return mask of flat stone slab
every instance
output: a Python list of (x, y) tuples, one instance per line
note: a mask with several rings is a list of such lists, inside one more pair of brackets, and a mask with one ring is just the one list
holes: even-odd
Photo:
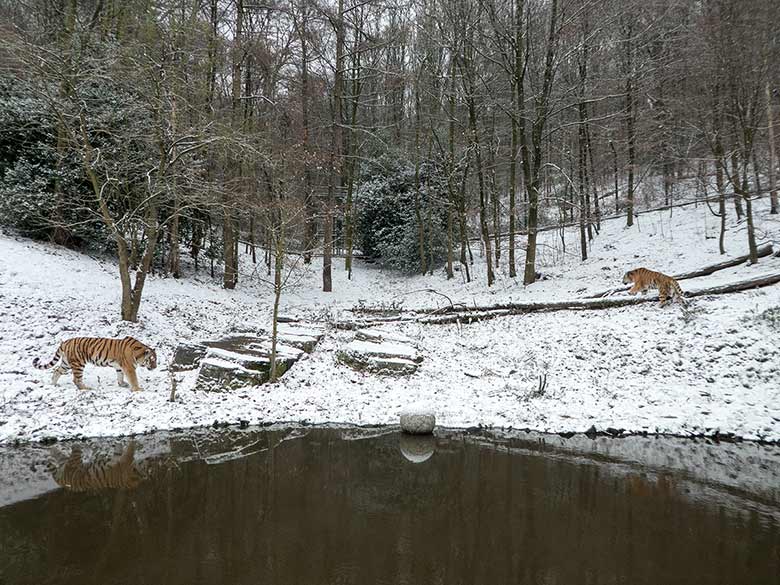
[[(308, 353), (312, 353), (316, 346), (324, 336), (325, 332), (324, 327), (302, 323), (278, 323), (277, 328), (277, 339), (286, 345), (296, 347)], [(264, 332), (270, 340), (271, 334), (271, 330)]]
[[(195, 390), (216, 391), (231, 390), (241, 387), (265, 384), (270, 378), (271, 332), (260, 331), (260, 334), (242, 333), (229, 336), (220, 339), (186, 342), (177, 347), (170, 369), (175, 372), (198, 370), (198, 379), (195, 386)], [(277, 333), (277, 372), (281, 377), (303, 354), (312, 352), (325, 334), (325, 328), (314, 324), (300, 323), (279, 323)]]
[(337, 358), (343, 363), (357, 370), (389, 375), (408, 375), (415, 372), (423, 358), (415, 346), (397, 341), (384, 341), (378, 342), (359, 339), (354, 340), (337, 352)]
[[(201, 361), (195, 389), (205, 391), (216, 392), (236, 389), (249, 386), (258, 386), (270, 381), (270, 353), (266, 355), (247, 354), (214, 348), (210, 348), (205, 357)], [(277, 355), (276, 364), (278, 377), (282, 375), (289, 370), (303, 352), (294, 348), (282, 346), (277, 348)]]
[(378, 343), (388, 342), (412, 346), (412, 347), (416, 347), (415, 342), (410, 338), (399, 333), (387, 332), (377, 328), (367, 328), (357, 330), (355, 334), (355, 339), (357, 340)]
[(213, 348), (224, 349), (230, 351), (246, 352), (246, 348), (250, 343), (262, 341), (262, 338), (254, 335), (243, 334), (241, 335), (234, 335), (215, 340), (209, 340), (193, 341), (181, 344), (177, 348), (170, 369), (173, 371), (180, 371), (193, 370), (198, 368), (202, 359), (204, 359), (209, 349)]
[[(247, 386), (256, 386), (266, 383), (270, 378), (271, 339), (266, 337), (244, 334), (240, 334), (219, 339), (185, 343), (177, 348), (171, 370), (175, 371), (198, 370), (198, 376), (195, 386), (195, 390), (212, 391), (225, 391)], [(295, 346), (286, 344), (281, 333), (277, 339), (276, 357), (277, 373), (280, 377), (303, 355), (306, 347), (313, 348), (322, 336), (307, 338)]]
[(197, 368), (200, 362), (204, 358), (208, 348), (205, 342), (188, 342), (181, 344), (176, 348), (170, 369), (173, 371), (182, 371), (193, 370)]

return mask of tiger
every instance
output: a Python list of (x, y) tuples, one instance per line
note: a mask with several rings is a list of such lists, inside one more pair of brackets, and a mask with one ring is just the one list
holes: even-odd
[[(134, 391), (141, 391), (136, 374), (136, 365), (141, 365), (152, 371), (157, 365), (156, 351), (136, 339), (128, 336), (122, 339), (77, 337), (66, 340), (61, 343), (52, 359), (46, 363), (41, 363), (37, 357), (33, 362), (33, 366), (38, 369), (49, 369), (56, 365), (51, 381), (56, 386), (60, 376), (71, 370), (74, 383), (81, 390), (93, 390), (83, 382), (84, 364), (89, 363), (103, 367), (112, 367), (116, 370), (118, 386), (129, 387)], [(129, 383), (124, 381), (126, 375)]]
[(675, 279), (662, 273), (649, 270), (645, 268), (637, 268), (626, 273), (623, 278), (623, 284), (634, 284), (628, 292), (633, 295), (639, 292), (644, 292), (651, 288), (658, 289), (659, 295), (660, 305), (664, 306), (668, 297), (675, 298), (684, 305), (686, 304), (683, 296), (683, 292), (678, 283)]
[(82, 452), (80, 447), (73, 447), (70, 455), (61, 466), (53, 471), (53, 478), (58, 485), (70, 491), (79, 492), (92, 492), (107, 489), (135, 489), (144, 477), (137, 467), (134, 462), (135, 448), (135, 442), (131, 441), (118, 460), (113, 463), (102, 460), (98, 460), (86, 463), (82, 459)]

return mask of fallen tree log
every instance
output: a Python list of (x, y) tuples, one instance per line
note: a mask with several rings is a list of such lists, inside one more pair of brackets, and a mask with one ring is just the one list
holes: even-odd
[[(657, 302), (657, 295), (640, 296), (594, 299), (576, 299), (544, 303), (511, 303), (478, 308), (468, 312), (463, 312), (418, 318), (417, 322), (425, 324), (434, 324), (471, 323), (502, 316), (522, 314), (537, 312), (549, 312), (565, 310), (597, 310), (621, 307), (649, 302)], [(780, 283), (780, 271), (722, 285), (693, 290), (686, 292), (686, 298), (704, 296), (727, 294), (768, 286)]]
[(686, 292), (686, 297), (693, 297), (715, 295), (725, 294), (739, 292), (756, 288), (760, 288), (773, 285), (780, 282), (780, 273), (775, 272), (763, 275), (744, 280), (717, 286), (696, 289)]
[[(714, 264), (689, 272), (677, 274), (672, 276), (678, 281), (706, 276), (710, 275), (718, 271), (739, 265), (749, 260), (749, 255), (744, 255), (722, 262)], [(604, 298), (620, 292), (628, 291), (631, 288), (627, 286), (611, 289), (583, 297), (587, 299)], [(773, 251), (772, 243), (758, 247), (757, 253), (759, 258), (765, 257), (771, 255)]]
[[(400, 313), (413, 314), (440, 315), (461, 314), (512, 308), (508, 305), (470, 306), (459, 303), (453, 303), (451, 299), (433, 289), (424, 289), (416, 292), (429, 292), (446, 297), (451, 305), (434, 309), (428, 309), (424, 308), (411, 310), (402, 309)], [(710, 275), (718, 271), (739, 265), (749, 260), (749, 255), (744, 255), (722, 262), (703, 267), (693, 271), (672, 275), (677, 280), (685, 280)], [(626, 287), (615, 288), (581, 297), (583, 299), (599, 299), (609, 297), (615, 294), (628, 291), (631, 287)], [(350, 309), (354, 313), (359, 312), (368, 315), (380, 315), (387, 312), (387, 308), (375, 308), (362, 307)], [(770, 243), (759, 247), (757, 251), (759, 259), (773, 254), (773, 247)], [(407, 320), (408, 318), (400, 316), (394, 320)], [(392, 319), (381, 319), (381, 322), (388, 322)], [(348, 323), (342, 328), (351, 328)]]
[(409, 314), (401, 316), (377, 317), (349, 319), (342, 319), (331, 322), (336, 329), (343, 330), (355, 330), (359, 329), (370, 328), (376, 325), (389, 324), (396, 324), (408, 322), (416, 322), (415, 314), (413, 312)]

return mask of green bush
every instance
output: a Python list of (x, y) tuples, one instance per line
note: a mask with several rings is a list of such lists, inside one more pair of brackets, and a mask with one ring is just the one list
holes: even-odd
[[(363, 173), (361, 183), (355, 197), (356, 215), (356, 237), (363, 254), (378, 260), (384, 265), (408, 272), (421, 271), (419, 251), (419, 229), (415, 208), (416, 183), (414, 166), (411, 162), (386, 155)], [(446, 179), (440, 165), (432, 161), (420, 165), (418, 201), (425, 230), (425, 252), (427, 261), (434, 265), (442, 263), (446, 256), (447, 191)]]

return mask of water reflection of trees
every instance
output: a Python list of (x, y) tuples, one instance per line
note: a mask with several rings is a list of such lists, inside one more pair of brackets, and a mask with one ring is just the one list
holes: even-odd
[(284, 442), (285, 432), (269, 432), (252, 444), (253, 455), (210, 465), (201, 460), (157, 467), (151, 478), (133, 490), (103, 491), (96, 494), (55, 492), (39, 500), (0, 509), (0, 534), (10, 531), (28, 547), (16, 551), (7, 581), (17, 583), (62, 582), (95, 583), (277, 583), (281, 584), (352, 583), (709, 583), (774, 582), (779, 571), (780, 530), (755, 516), (692, 504), (670, 478), (616, 475), (600, 465), (512, 453), (518, 445), (480, 445), (460, 439), (438, 441), (435, 456), (421, 464), (412, 464), (401, 455), (397, 435), (357, 441), (341, 441), (336, 431), (312, 430), (303, 438)]

